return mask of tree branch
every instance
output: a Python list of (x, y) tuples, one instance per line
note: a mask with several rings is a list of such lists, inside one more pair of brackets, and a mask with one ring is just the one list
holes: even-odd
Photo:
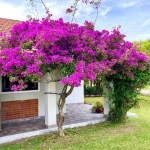
[(95, 27), (95, 24), (98, 18), (99, 12), (98, 11), (99, 7), (96, 8), (97, 11), (95, 21), (93, 23)]
[(62, 94), (66, 93), (68, 85), (67, 83), (63, 88), (62, 93)]
[[(37, 18), (39, 19), (39, 17), (38, 12), (33, 0), (30, 0), (31, 6), (34, 7), (35, 10), (37, 14)], [(33, 12), (32, 13), (36, 16)], [(30, 13), (31, 13), (31, 12), (30, 11)]]
[(76, 9), (77, 11), (78, 0), (76, 0), (74, 4), (74, 10), (72, 16), (71, 25), (73, 22), (74, 19), (77, 24), (75, 17)]
[(45, 4), (43, 0), (41, 0), (41, 2), (45, 8), (48, 13), (49, 11)]
[[(40, 18), (39, 17), (37, 12), (37, 17), (36, 14), (34, 12), (30, 12), (30, 10), (28, 8), (29, 13), (33, 14), (36, 18)], [(31, 17), (32, 19), (32, 16), (29, 15), (26, 17), (30, 18)]]
[[(44, 7), (46, 11), (46, 14), (49, 16), (46, 18), (50, 19), (49, 9), (47, 8), (43, 0), (30, 0), (31, 5), (36, 8), (35, 9), (35, 10), (37, 13), (38, 16), (38, 13), (35, 5), (34, 2), (42, 3), (42, 4)], [(39, 19), (39, 16), (38, 17)]]
[(65, 94), (67, 94), (66, 97), (70, 95), (72, 92), (74, 88), (74, 86), (71, 86), (71, 87), (67, 93)]

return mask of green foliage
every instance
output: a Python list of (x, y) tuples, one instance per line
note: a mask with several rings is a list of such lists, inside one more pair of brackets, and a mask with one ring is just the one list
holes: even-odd
[(33, 42), (30, 40), (28, 41), (26, 41), (21, 44), (21, 47), (24, 49), (32, 49)]
[(136, 41), (135, 40), (134, 45), (136, 45), (139, 51), (144, 53), (150, 57), (150, 39), (148, 39), (144, 41), (140, 40), (141, 41)]
[(84, 95), (89, 95), (89, 96), (97, 94), (96, 93), (96, 88), (91, 86), (86, 87), (85, 85), (84, 87)]
[(100, 76), (97, 76), (93, 82), (94, 84), (94, 86), (89, 86), (90, 84), (90, 80), (84, 80), (84, 95), (90, 95), (88, 96), (94, 95), (101, 96), (103, 94), (103, 90), (102, 79)]
[[(134, 74), (134, 79), (131, 79), (124, 75), (117, 73), (114, 75), (110, 76), (105, 80), (107, 80), (107, 84), (106, 85), (109, 90), (109, 95), (108, 95), (110, 102), (110, 108), (109, 117), (108, 119), (115, 123), (119, 122), (123, 122), (126, 118), (126, 114), (128, 110), (135, 106), (138, 102), (139, 101), (138, 97), (137, 97), (141, 89), (142, 88), (147, 84), (148, 84), (150, 80), (149, 75), (150, 77), (150, 67), (146, 67), (148, 68), (144, 71), (142, 71), (137, 68), (132, 70), (132, 71)], [(113, 86), (110, 86), (110, 82), (114, 83), (113, 84)]]
[(61, 72), (65, 75), (68, 76), (74, 73), (75, 69), (75, 63), (73, 62), (69, 63), (68, 63), (64, 65), (61, 65), (60, 70), (61, 68)]
[(88, 96), (95, 95), (102, 95), (103, 91), (103, 87), (102, 86), (98, 89), (98, 93), (96, 87), (88, 86), (87, 88), (85, 84), (84, 86), (84, 95), (90, 95)]
[(89, 86), (90, 82), (89, 80), (85, 79), (84, 82), (84, 86), (87, 87)]
[(103, 88), (102, 81), (102, 77), (100, 75), (96, 75), (98, 76), (94, 79), (94, 85), (96, 89), (96, 95), (102, 95), (103, 93)]

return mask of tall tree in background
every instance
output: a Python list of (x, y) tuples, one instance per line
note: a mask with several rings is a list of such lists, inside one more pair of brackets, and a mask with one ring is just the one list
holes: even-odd
[(134, 41), (134, 45), (136, 46), (139, 51), (145, 53), (147, 56), (148, 54), (149, 59), (150, 57), (150, 39), (148, 39), (144, 41), (140, 40), (141, 41)]

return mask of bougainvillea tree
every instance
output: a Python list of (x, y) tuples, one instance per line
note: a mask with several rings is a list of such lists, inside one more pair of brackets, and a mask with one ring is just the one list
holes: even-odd
[(134, 105), (136, 101), (137, 91), (150, 80), (145, 80), (150, 73), (148, 58), (143, 54), (137, 51), (133, 44), (124, 40), (124, 36), (119, 31), (119, 29), (115, 29), (110, 33), (106, 30), (99, 31), (94, 29), (94, 24), (87, 21), (81, 26), (75, 23), (64, 22), (63, 19), (55, 20), (51, 20), (49, 17), (41, 20), (31, 19), (30, 21), (26, 21), (14, 26), (10, 32), (9, 37), (1, 33), (0, 49), (0, 70), (1, 76), (8, 76), (11, 82), (13, 82), (12, 90), (17, 91), (26, 88), (26, 83), (28, 80), (35, 82), (40, 80), (42, 76), (52, 71), (57, 69), (66, 76), (59, 81), (64, 85), (64, 87), (57, 103), (59, 111), (59, 118), (58, 127), (59, 135), (64, 136), (62, 125), (64, 119), (64, 115), (62, 111), (67, 96), (70, 95), (74, 87), (80, 86), (82, 80), (87, 79), (93, 81), (98, 75), (106, 79), (108, 83), (112, 82), (113, 86), (110, 90), (109, 98), (111, 99), (110, 120), (124, 120), (127, 111)]
[(107, 86), (109, 89), (110, 109), (109, 115), (109, 119), (114, 122), (121, 122), (125, 120), (126, 114), (128, 110), (134, 106), (135, 106), (138, 101), (138, 97), (137, 97), (140, 92), (141, 88), (142, 88), (147, 84), (149, 83), (150, 79), (149, 80), (150, 72), (150, 67), (149, 58), (145, 55), (137, 50), (133, 43), (124, 40), (124, 35), (120, 34), (119, 29), (120, 28), (113, 30), (112, 34), (107, 37), (107, 47), (106, 47), (108, 55), (108, 59), (112, 62), (113, 61), (115, 62), (111, 69), (110, 73), (105, 76), (105, 77), (108, 83), (112, 82), (113, 86), (109, 86), (109, 83)]

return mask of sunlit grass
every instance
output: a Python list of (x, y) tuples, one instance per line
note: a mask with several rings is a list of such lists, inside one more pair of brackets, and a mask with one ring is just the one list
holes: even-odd
[(84, 99), (84, 103), (87, 103), (93, 105), (97, 102), (99, 101), (102, 102), (103, 105), (103, 97), (87, 97), (85, 98)]

